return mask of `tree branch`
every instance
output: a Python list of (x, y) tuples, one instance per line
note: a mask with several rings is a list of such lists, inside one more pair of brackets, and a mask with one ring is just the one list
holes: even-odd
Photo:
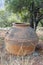
[(41, 20), (42, 18), (43, 20), (43, 14), (41, 14), (38, 18), (37, 22)]

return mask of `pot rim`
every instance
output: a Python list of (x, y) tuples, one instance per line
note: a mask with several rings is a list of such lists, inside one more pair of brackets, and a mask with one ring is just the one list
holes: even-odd
[(12, 23), (14, 27), (15, 26), (30, 26), (30, 24), (28, 23)]

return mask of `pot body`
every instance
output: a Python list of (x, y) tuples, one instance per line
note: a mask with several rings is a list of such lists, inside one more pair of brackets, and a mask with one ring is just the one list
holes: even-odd
[(17, 24), (17, 23), (13, 25), (13, 26), (9, 31), (5, 38), (5, 42), (7, 51), (12, 54), (17, 55), (25, 55), (33, 53), (33, 51), (34, 51), (36, 46), (38, 42), (38, 38), (34, 30), (30, 27), (29, 26), (28, 24), (23, 24), (25, 23)]

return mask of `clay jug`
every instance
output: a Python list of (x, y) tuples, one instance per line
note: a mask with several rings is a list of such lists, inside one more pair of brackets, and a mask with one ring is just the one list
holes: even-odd
[(33, 53), (35, 49), (38, 42), (38, 38), (36, 32), (28, 25), (30, 24), (22, 23), (14, 23), (10, 30), (9, 30), (7, 35), (6, 33), (5, 39), (5, 43), (7, 51), (12, 54), (17, 55), (25, 55)]

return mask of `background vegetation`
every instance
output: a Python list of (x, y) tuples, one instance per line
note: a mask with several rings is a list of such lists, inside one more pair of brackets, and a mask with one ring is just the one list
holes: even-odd
[[(4, 10), (0, 10), (0, 27), (5, 27), (12, 26), (12, 23), (15, 22), (25, 22), (28, 23), (26, 22), (30, 23), (30, 10), (29, 12), (32, 1), (34, 1), (36, 7), (37, 6), (38, 7), (43, 1), (43, 0), (4, 0), (5, 2), (5, 9)], [(38, 25), (40, 26), (43, 26), (43, 21), (42, 19)], [(40, 13), (43, 13), (43, 9), (39, 10), (42, 12)]]

